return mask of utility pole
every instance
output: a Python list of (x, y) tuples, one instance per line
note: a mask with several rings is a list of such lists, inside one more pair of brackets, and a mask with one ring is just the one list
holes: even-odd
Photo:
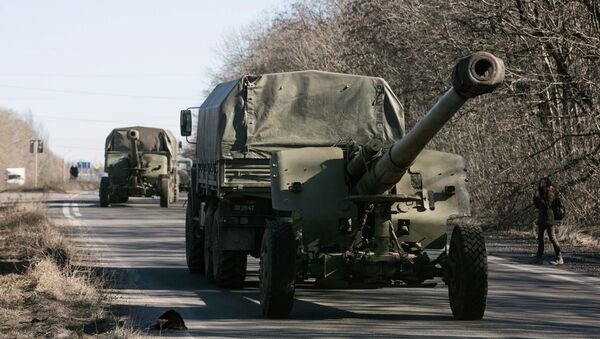
[(36, 187), (37, 189), (38, 183), (38, 153), (43, 153), (43, 141), (38, 139), (33, 139), (31, 140), (30, 141), (30, 153), (33, 153), (35, 158), (35, 168), (34, 183), (34, 187)]

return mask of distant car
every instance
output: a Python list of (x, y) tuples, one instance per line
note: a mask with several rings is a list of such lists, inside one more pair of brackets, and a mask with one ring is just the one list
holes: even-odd
[(5, 172), (5, 180), (7, 184), (13, 185), (17, 185), (21, 186), (25, 184), (26, 179), (25, 172), (25, 168), (7, 168)]

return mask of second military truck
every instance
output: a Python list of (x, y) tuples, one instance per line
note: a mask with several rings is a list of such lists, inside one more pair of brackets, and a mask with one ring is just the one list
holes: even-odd
[[(468, 99), (494, 90), (504, 80), (504, 67), (501, 60), (488, 53), (480, 52), (460, 60), (454, 68), (451, 87), (410, 131), (406, 133), (402, 107), (386, 82), (379, 78), (313, 71), (248, 76), (218, 85), (199, 108), (196, 148), (196, 162), (193, 167), (186, 220), (186, 252), (189, 271), (202, 273), (220, 286), (241, 286), (244, 281), (248, 254), (260, 259), (260, 301), (266, 317), (288, 317), (292, 309), (296, 282), (312, 279), (323, 286), (351, 286), (403, 284), (418, 284), (440, 276), (448, 286), (451, 309), (455, 319), (481, 319), (485, 310), (487, 291), (487, 256), (481, 228), (462, 225), (453, 227), (448, 241), (448, 221), (451, 217), (468, 215), (470, 211), (464, 159), (458, 155), (423, 149), (430, 140)], [(181, 111), (181, 135), (191, 136), (191, 110)]]
[(168, 207), (173, 202), (178, 201), (179, 188), (176, 158), (178, 147), (177, 141), (172, 133), (165, 129), (137, 126), (131, 127), (117, 128), (111, 131), (106, 140), (105, 147), (105, 171), (109, 176), (102, 177), (99, 191), (100, 199), (100, 206), (105, 207), (112, 203), (124, 203), (131, 197), (143, 197), (160, 196), (160, 207)]

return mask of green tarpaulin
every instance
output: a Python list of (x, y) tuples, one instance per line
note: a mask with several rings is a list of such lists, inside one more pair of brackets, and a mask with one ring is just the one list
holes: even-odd
[(127, 132), (132, 129), (136, 129), (139, 133), (138, 150), (141, 152), (167, 152), (172, 155), (176, 155), (175, 153), (177, 149), (177, 141), (174, 136), (170, 131), (164, 129), (138, 126), (131, 127), (125, 127), (113, 129), (106, 139), (105, 147), (105, 151), (129, 152), (131, 148), (130, 140), (127, 137)]
[(331, 146), (351, 139), (362, 144), (377, 136), (383, 139), (385, 143), (390, 144), (404, 135), (404, 117), (402, 107), (386, 82), (379, 78), (315, 71), (302, 71), (251, 76), (220, 84), (210, 94), (199, 109), (198, 122), (197, 156), (200, 163), (213, 163), (221, 159), (244, 158), (269, 158), (272, 152), (283, 149), (310, 146)]

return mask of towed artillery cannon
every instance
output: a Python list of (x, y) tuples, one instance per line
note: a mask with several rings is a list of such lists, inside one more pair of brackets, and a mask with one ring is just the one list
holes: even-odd
[[(424, 150), (425, 146), (464, 103), (470, 98), (493, 91), (504, 79), (503, 61), (487, 53), (477, 53), (459, 61), (454, 69), (452, 86), (416, 125), (413, 129), (381, 154), (382, 142), (375, 138), (358, 151), (345, 151), (340, 147), (322, 148), (304, 148), (279, 151), (272, 158), (272, 197), (274, 209), (291, 212), (291, 218), (272, 221), (265, 234), (261, 259), (261, 286), (263, 308), (267, 316), (287, 316), (292, 307), (294, 286), (297, 276), (305, 277), (314, 276), (323, 281), (383, 283), (396, 280), (408, 283), (418, 283), (439, 276), (448, 284), (452, 311), (456, 319), (480, 319), (484, 314), (487, 291), (487, 266), (484, 240), (480, 228), (469, 226), (456, 226), (452, 234), (449, 253), (444, 250), (432, 261), (423, 247), (444, 249), (446, 242), (446, 222), (450, 216), (468, 214), (468, 197), (465, 185), (465, 164), (461, 157), (451, 154)], [(300, 251), (289, 251), (298, 245)]]
[[(260, 258), (260, 285), (262, 310), (266, 317), (288, 317), (292, 310), (296, 282), (313, 278), (321, 286), (352, 286), (402, 284), (417, 284), (440, 276), (447, 285), (454, 319), (482, 319), (487, 295), (487, 256), (481, 228), (457, 224), (449, 233), (448, 221), (453, 217), (470, 215), (465, 160), (459, 155), (425, 149), (426, 145), (468, 99), (493, 91), (504, 79), (504, 62), (489, 53), (479, 52), (458, 61), (452, 75), (452, 86), (411, 130), (405, 134), (402, 107), (383, 79), (311, 71), (261, 75), (219, 85), (199, 109), (197, 157), (215, 160), (195, 163), (186, 221), (186, 251), (190, 272), (203, 274), (221, 286), (241, 285), (246, 267), (246, 253)], [(181, 122), (183, 136), (191, 135), (191, 112), (184, 109)], [(215, 141), (205, 138), (212, 133), (220, 144), (221, 158), (206, 151), (214, 149)], [(215, 125), (231, 135), (214, 135)], [(210, 187), (211, 178), (222, 178), (221, 184)], [(263, 165), (268, 160), (268, 178)], [(222, 116), (229, 118), (224, 122), (218, 122)]]
[(105, 172), (109, 175), (101, 179), (100, 190), (100, 205), (105, 208), (111, 203), (124, 203), (131, 197), (143, 197), (160, 196), (160, 207), (169, 207), (170, 203), (177, 201), (178, 197), (178, 179), (176, 162), (177, 146), (176, 140), (170, 131), (162, 129), (145, 127), (128, 127), (115, 129), (110, 133), (106, 140), (105, 155)]

